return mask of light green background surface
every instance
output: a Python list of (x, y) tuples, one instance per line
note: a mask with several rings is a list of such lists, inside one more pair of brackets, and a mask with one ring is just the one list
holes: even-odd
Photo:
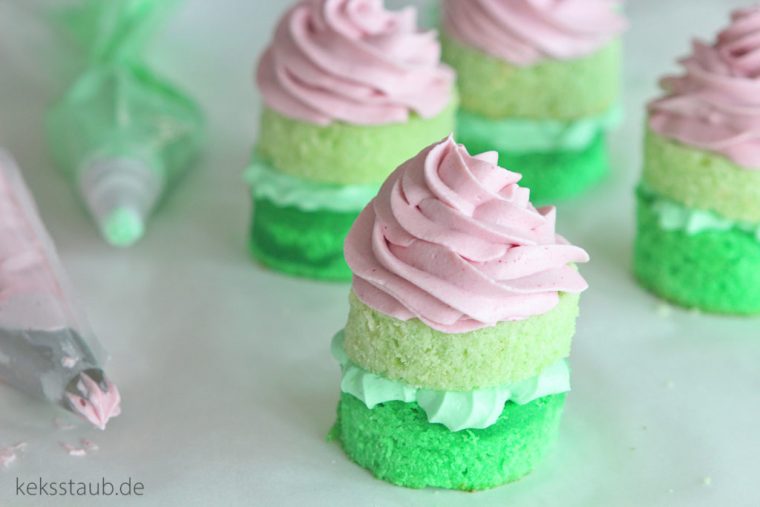
[[(60, 91), (48, 74), (62, 64), (29, 56), (52, 45), (27, 12), (37, 0), (0, 0), (0, 141), (19, 158), (93, 324), (114, 357), (109, 370), (122, 389), (125, 413), (104, 433), (88, 430), (56, 431), (51, 421), (60, 412), (0, 387), (0, 445), (28, 441), (27, 452), (7, 471), (0, 471), (0, 506), (248, 506), (505, 507), (573, 507), (746, 506), (760, 504), (757, 474), (760, 371), (760, 321), (701, 316), (680, 310), (668, 311), (635, 284), (630, 271), (634, 210), (633, 189), (640, 176), (643, 100), (654, 95), (656, 79), (686, 52), (692, 32), (707, 35), (725, 21), (730, 6), (749, 5), (749, 1), (638, 0), (628, 3), (634, 29), (626, 36), (627, 123), (613, 137), (614, 175), (584, 199), (559, 209), (559, 231), (590, 251), (592, 262), (581, 268), (593, 287), (583, 297), (572, 362), (573, 382), (556, 450), (534, 474), (511, 486), (479, 494), (410, 491), (385, 484), (348, 460), (337, 445), (323, 441), (335, 418), (340, 372), (328, 349), (332, 335), (346, 323), (348, 287), (297, 280), (262, 271), (250, 262), (246, 249), (250, 199), (242, 177), (255, 136), (259, 99), (251, 87), (251, 67), (285, 1), (191, 0), (156, 44), (152, 58), (170, 77), (180, 81), (208, 107), (211, 146), (203, 162), (156, 217), (145, 241), (126, 253), (105, 246), (42, 149), (42, 108)], [(51, 478), (134, 478), (145, 481), (146, 493), (140, 500), (21, 501), (12, 496), (15, 477), (30, 479), (41, 475)], [(101, 449), (87, 458), (69, 458), (57, 443), (90, 436)]]

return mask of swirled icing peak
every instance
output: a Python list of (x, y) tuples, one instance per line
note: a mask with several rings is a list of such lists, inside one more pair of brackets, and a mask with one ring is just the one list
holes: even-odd
[(730, 25), (720, 33), (713, 45), (696, 40), (693, 44), (693, 54), (680, 61), (686, 71), (683, 75), (666, 77), (660, 82), (667, 95), (649, 104), (650, 126), (656, 133), (692, 146), (723, 155), (739, 165), (749, 169), (760, 170), (760, 6), (733, 11)]
[(608, 43), (625, 28), (626, 23), (616, 10), (617, 2), (608, 0), (445, 0), (443, 24), (446, 33), (458, 41), (519, 66), (531, 65), (547, 59), (571, 59), (588, 55)]
[(412, 7), (393, 13), (385, 9), (382, 0), (302, 0), (285, 14), (275, 31), (274, 40), (261, 57), (257, 74), (257, 81), (265, 103), (268, 107), (288, 117), (323, 125), (336, 121), (365, 125), (405, 122), (412, 111), (426, 119), (441, 112), (451, 100), (454, 76), (452, 71), (440, 63), (440, 46), (435, 32), (420, 32), (416, 25), (416, 12)]
[(535, 209), (529, 201), (529, 190), (518, 185), (521, 176), (497, 166), (498, 156), (494, 151), (472, 156), (450, 137), (429, 147), (399, 167), (385, 182), (378, 195), (362, 212), (349, 233), (345, 246), (345, 257), (354, 274), (353, 289), (359, 299), (376, 310), (402, 320), (418, 318), (434, 329), (449, 333), (461, 333), (507, 321), (523, 319), (550, 311), (559, 302), (559, 292), (579, 293), (588, 287), (572, 264), (589, 260), (587, 253), (555, 234), (555, 208)]

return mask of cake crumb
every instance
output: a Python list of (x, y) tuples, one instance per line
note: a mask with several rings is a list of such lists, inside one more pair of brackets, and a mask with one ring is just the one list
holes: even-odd
[(712, 483), (712, 478), (709, 476), (705, 476), (702, 481), (703, 485), (707, 487), (710, 487)]
[(86, 439), (81, 439), (78, 446), (74, 445), (64, 442), (59, 443), (62, 448), (71, 456), (79, 457), (83, 457), (93, 452), (98, 450), (98, 446), (90, 440)]
[(656, 311), (657, 316), (661, 318), (667, 318), (671, 316), (673, 308), (668, 303), (662, 302), (657, 306)]
[(86, 452), (83, 448), (78, 448), (70, 444), (65, 443), (61, 443), (61, 445), (67, 452), (70, 456), (79, 457), (86, 456)]

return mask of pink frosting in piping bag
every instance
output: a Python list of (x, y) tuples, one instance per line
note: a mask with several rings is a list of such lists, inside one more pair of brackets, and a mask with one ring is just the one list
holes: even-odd
[(365, 125), (405, 122), (412, 111), (427, 119), (440, 113), (451, 100), (454, 76), (450, 69), (440, 64), (440, 48), (435, 32), (420, 32), (416, 25), (416, 11), (411, 7), (395, 13), (385, 10), (382, 0), (303, 0), (287, 12), (277, 27), (272, 45), (263, 53), (258, 67), (257, 80), (265, 105), (288, 117), (322, 125), (337, 121)]
[(443, 26), (447, 34), (461, 42), (518, 66), (531, 65), (547, 59), (572, 59), (587, 55), (602, 47), (623, 31), (627, 22), (615, 11), (618, 3), (611, 0), (444, 0)]
[(0, 306), (3, 310), (0, 314), (0, 326), (24, 328), (53, 329), (64, 328), (71, 323), (70, 309), (62, 288), (55, 274), (57, 267), (50, 265), (49, 246), (44, 243), (37, 224), (31, 221), (30, 217), (36, 215), (34, 204), (26, 199), (26, 195), (17, 188), (19, 184), (11, 178), (11, 172), (0, 166)]
[(731, 24), (719, 34), (715, 43), (711, 45), (698, 41), (693, 42), (693, 54), (681, 61), (686, 71), (682, 76), (664, 78), (661, 84), (667, 95), (651, 103), (649, 107), (649, 125), (656, 133), (695, 147), (724, 155), (737, 164), (748, 169), (760, 170), (760, 6), (733, 11)]
[(34, 202), (16, 165), (4, 152), (0, 151), (0, 357), (6, 357), (0, 364), (0, 380), (23, 391), (59, 404), (80, 415), (103, 430), (109, 420), (120, 413), (120, 395), (117, 387), (105, 377), (101, 367), (102, 351), (70, 289), (54, 245), (39, 216)]
[(589, 261), (586, 251), (569, 244), (555, 233), (555, 208), (536, 210), (529, 201), (529, 190), (518, 186), (521, 175), (499, 168), (495, 151), (471, 157), (463, 147), (450, 138), (429, 147), (397, 169), (388, 179), (375, 199), (365, 208), (349, 233), (345, 245), (345, 257), (354, 274), (353, 289), (359, 299), (374, 309), (402, 320), (418, 318), (433, 328), (446, 333), (461, 333), (493, 325), (502, 321), (525, 319), (551, 310), (559, 302), (559, 292), (579, 293), (587, 288), (586, 282), (570, 264)]

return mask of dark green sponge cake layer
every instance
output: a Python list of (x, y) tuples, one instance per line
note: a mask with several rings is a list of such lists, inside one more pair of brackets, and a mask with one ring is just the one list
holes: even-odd
[[(605, 133), (599, 133), (587, 147), (579, 150), (559, 150), (543, 152), (521, 153), (498, 151), (501, 165), (512, 171), (517, 172), (523, 175), (520, 185), (531, 189), (531, 200), (538, 205), (548, 204), (578, 196), (601, 181), (608, 174), (609, 166)], [(487, 142), (461, 129), (458, 133), (459, 141), (463, 143), (471, 153), (480, 153), (493, 150), (493, 146), (488, 146)]]
[(557, 434), (565, 399), (565, 394), (547, 396), (524, 405), (508, 402), (496, 423), (488, 428), (452, 432), (442, 425), (429, 423), (423, 410), (415, 403), (393, 402), (381, 404), (369, 410), (360, 400), (343, 392), (338, 409), (338, 420), (335, 433), (349, 457), (379, 478), (398, 485), (414, 488), (434, 487), (469, 491), (487, 489), (517, 480), (531, 472), (543, 458)]
[(343, 257), (343, 242), (359, 212), (337, 212), (328, 210), (306, 211), (290, 206), (283, 207), (263, 198), (255, 198), (250, 247), (255, 258), (268, 267), (287, 274), (326, 280), (347, 281), (353, 276)]
[(597, 184), (607, 175), (609, 167), (605, 135), (601, 133), (587, 148), (577, 151), (557, 151), (542, 153), (500, 153), (500, 160), (507, 168), (523, 175), (520, 185), (530, 189), (532, 203), (541, 205), (572, 198), (582, 194)]
[(664, 230), (649, 198), (640, 191), (638, 199), (638, 232), (635, 244), (634, 268), (636, 276), (644, 286), (663, 298), (687, 307), (692, 307), (710, 312), (732, 314), (760, 314), (760, 242), (750, 233), (739, 229), (702, 231), (695, 234), (689, 234), (682, 230)]

